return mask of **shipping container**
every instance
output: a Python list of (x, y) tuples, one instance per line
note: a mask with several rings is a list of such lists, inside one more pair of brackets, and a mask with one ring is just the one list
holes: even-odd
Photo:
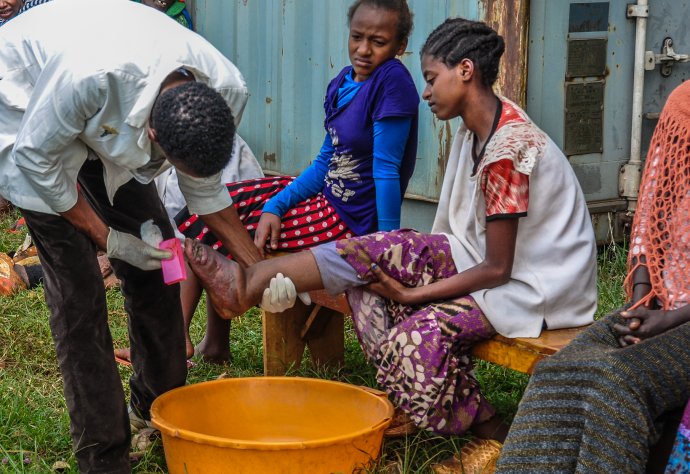
[[(599, 242), (622, 238), (634, 210), (642, 164), (657, 117), (670, 91), (689, 76), (690, 30), (690, 0), (587, 1), (576, 0), (408, 0), (415, 17), (415, 27), (402, 61), (409, 67), (421, 94), (424, 84), (419, 65), (419, 51), (427, 35), (446, 18), (458, 16), (488, 22), (504, 36), (507, 45), (496, 90), (525, 107), (529, 115), (564, 150), (577, 175), (588, 202)], [(349, 63), (347, 51), (347, 11), (351, 0), (188, 0), (198, 31), (236, 63), (247, 81), (251, 96), (239, 130), (268, 174), (298, 174), (312, 161), (323, 140), (323, 101), (327, 82)], [(449, 150), (458, 121), (437, 121), (423, 102), (420, 106), (419, 144), (416, 168), (403, 205), (403, 226), (428, 231), (431, 227)]]

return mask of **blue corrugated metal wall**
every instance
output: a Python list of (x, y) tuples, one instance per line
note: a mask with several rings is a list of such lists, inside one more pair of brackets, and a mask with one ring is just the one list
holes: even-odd
[[(238, 65), (244, 74), (252, 94), (240, 131), (269, 172), (297, 174), (308, 165), (323, 140), (323, 98), (327, 82), (348, 62), (346, 12), (352, 0), (187, 0), (194, 8), (198, 30)], [(568, 40), (606, 38), (606, 71), (598, 80), (605, 82), (601, 133), (594, 128), (584, 129), (584, 133), (599, 132), (602, 139), (602, 149), (569, 156), (593, 212), (606, 213), (626, 203), (619, 197), (618, 180), (621, 165), (629, 158), (631, 122), (632, 67), (634, 46), (634, 20), (626, 18), (628, 0), (530, 0), (529, 59), (526, 108), (532, 119), (548, 133), (560, 147), (564, 147), (566, 106), (565, 101), (566, 82), (590, 81), (594, 78), (566, 78)], [(403, 210), (403, 225), (425, 230), (430, 229), (443, 176), (444, 160), (459, 122), (438, 122), (422, 103), (417, 165)], [(497, 12), (484, 12), (482, 8), (501, 8), (502, 3), (488, 0), (408, 0), (415, 15), (415, 28), (403, 61), (409, 67), (421, 93), (423, 83), (417, 54), (426, 36), (447, 17), (460, 16), (480, 20)], [(665, 36), (673, 37), (676, 52), (687, 54), (690, 49), (690, 29), (685, 28), (690, 0), (657, 0), (650, 2), (646, 50), (659, 52)], [(688, 63), (674, 66), (671, 77), (661, 77), (658, 68), (645, 74), (643, 142), (645, 148), (655, 124), (655, 118), (671, 89), (690, 76)], [(568, 31), (572, 4), (585, 12), (589, 6), (608, 9), (608, 14), (596, 30)], [(602, 239), (608, 235), (608, 225), (602, 221)], [(527, 71), (510, 71), (516, 75)]]
[[(317, 152), (324, 138), (323, 117), (323, 102), (325, 90), (329, 80), (348, 64), (347, 41), (348, 32), (346, 14), (351, 0), (195, 0), (196, 29), (234, 62), (245, 76), (251, 95), (239, 132), (248, 143), (266, 170), (284, 174), (298, 174), (308, 165)], [(440, 163), (457, 127), (457, 122), (447, 123), (434, 120), (426, 105), (421, 104), (418, 161), (408, 192), (424, 200), (437, 198), (443, 178)], [(415, 26), (403, 61), (411, 71), (421, 95), (423, 81), (419, 64), (419, 49), (430, 32), (448, 16), (462, 16), (476, 20), (481, 14), (478, 1), (444, 0), (409, 0), (415, 16)], [(403, 216), (404, 224), (427, 230), (433, 217), (433, 206), (407, 200)]]

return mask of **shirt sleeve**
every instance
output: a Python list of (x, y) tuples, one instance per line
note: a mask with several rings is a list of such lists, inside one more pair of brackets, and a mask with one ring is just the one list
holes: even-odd
[(87, 119), (93, 116), (101, 107), (105, 101), (106, 93), (99, 76), (78, 77), (73, 72), (49, 63), (45, 66), (32, 94), (31, 101), (24, 115), (22, 126), (18, 133), (14, 151), (16, 165), (23, 173), (38, 196), (54, 211), (58, 213), (71, 209), (77, 201), (77, 191), (76, 180), (78, 173), (87, 155), (85, 146), (76, 139), (84, 130)]
[(246, 87), (239, 86), (234, 88), (225, 88), (217, 90), (223, 97), (230, 108), (234, 121), (236, 127), (238, 127), (241, 121), (245, 107), (249, 97), (249, 93)]
[(412, 119), (408, 117), (395, 118), (391, 117), (374, 122), (373, 169), (373, 177), (375, 182), (376, 196), (376, 205), (378, 221), (378, 230), (383, 231), (398, 229), (400, 225), (400, 220), (402, 199), (400, 183), (400, 169), (411, 125)]
[(220, 211), (232, 205), (232, 200), (227, 190), (226, 186), (222, 184), (221, 179), (222, 171), (211, 176), (202, 178), (189, 176), (177, 169), (176, 171), (179, 187), (185, 199), (190, 214), (205, 215)]
[(373, 106), (371, 114), (373, 121), (380, 120), (387, 117), (412, 117), (417, 115), (420, 101), (416, 87), (408, 71), (401, 63), (397, 62), (386, 66), (385, 74), (380, 80), (380, 84), (373, 99)]
[(483, 169), (481, 185), (485, 200), (487, 221), (495, 219), (523, 217), (527, 215), (529, 196), (529, 176), (516, 170), (511, 160), (505, 159), (490, 164)]
[(328, 164), (335, 150), (330, 135), (326, 134), (323, 144), (319, 153), (311, 165), (296, 178), (293, 182), (272, 198), (264, 205), (263, 212), (267, 212), (282, 217), (286, 212), (297, 204), (317, 194), (323, 190), (324, 182), (325, 177), (328, 171)]
[(245, 107), (249, 98), (249, 92), (244, 78), (237, 66), (225, 57), (221, 57), (220, 60), (224, 69), (221, 78), (221, 84), (214, 87), (217, 91), (223, 97), (230, 108), (234, 119), (235, 126), (238, 127), (241, 121)]

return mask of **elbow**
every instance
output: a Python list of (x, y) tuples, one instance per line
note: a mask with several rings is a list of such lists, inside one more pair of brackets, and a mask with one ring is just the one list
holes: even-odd
[(511, 273), (503, 273), (498, 276), (497, 277), (495, 281), (495, 287), (501, 286), (508, 283), (510, 280)]
[(488, 269), (487, 275), (489, 276), (488, 280), (490, 283), (486, 288), (492, 288), (501, 286), (509, 282), (511, 277), (512, 271), (512, 264), (510, 265), (493, 266)]

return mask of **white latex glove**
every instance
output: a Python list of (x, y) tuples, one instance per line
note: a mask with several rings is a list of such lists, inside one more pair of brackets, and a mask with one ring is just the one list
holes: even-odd
[(172, 253), (166, 250), (161, 250), (128, 233), (120, 232), (110, 227), (107, 239), (107, 257), (122, 260), (134, 266), (143, 270), (155, 270), (161, 268), (161, 260), (172, 257)]
[(289, 277), (285, 277), (282, 273), (279, 273), (271, 279), (269, 287), (264, 290), (260, 306), (265, 310), (272, 313), (280, 313), (295, 305), (297, 295), (307, 305), (311, 304), (311, 300), (308, 293), (304, 293), (296, 294), (296, 289), (293, 282)]

